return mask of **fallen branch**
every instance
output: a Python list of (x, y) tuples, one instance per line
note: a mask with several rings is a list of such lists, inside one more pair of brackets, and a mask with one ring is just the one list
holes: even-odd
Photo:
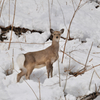
[[(81, 75), (84, 74), (85, 72), (89, 71), (94, 68), (100, 66), (100, 64), (96, 65), (89, 69), (87, 70), (82, 69), (82, 70), (76, 72), (71, 72), (69, 73), (70, 75), (74, 75), (76, 78), (78, 75)], [(97, 74), (97, 73), (96, 73)], [(99, 76), (99, 75), (98, 76)], [(100, 78), (100, 77), (99, 77)]]
[(100, 92), (94, 92), (90, 94), (85, 96), (81, 99), (79, 100), (93, 100), (98, 96), (100, 95)]

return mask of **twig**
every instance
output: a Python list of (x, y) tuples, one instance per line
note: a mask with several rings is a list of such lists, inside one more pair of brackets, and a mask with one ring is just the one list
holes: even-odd
[(37, 99), (38, 100), (39, 100), (39, 99), (36, 94), (32, 88), (28, 83), (26, 80), (24, 80), (26, 83), (30, 88), (33, 92)]
[[(69, 59), (69, 64), (68, 71), (70, 68), (70, 56)], [(69, 51), (69, 57), (71, 53)]]
[(74, 10), (75, 12), (75, 8), (73, 0), (71, 0), (73, 5)]
[(61, 49), (60, 51), (68, 56), (76, 62), (84, 66), (86, 66), (84, 64), (76, 60), (72, 57), (63, 51)]
[(35, 10), (38, 10), (38, 5), (36, 1), (37, 0), (34, 0), (36, 5), (37, 5), (37, 9)]
[(40, 84), (40, 80), (38, 78), (39, 82), (39, 100), (41, 100), (41, 89)]
[[(67, 83), (68, 75), (69, 71), (68, 71), (66, 75), (65, 85), (64, 86), (64, 90), (63, 91), (65, 95), (65, 91)], [(71, 70), (70, 69), (70, 52), (69, 54), (69, 65), (68, 70)]]
[[(57, 1), (60, 7), (63, 17), (64, 24), (66, 28), (67, 31), (67, 26), (66, 26), (64, 14), (61, 6), (58, 0)], [(65, 39), (66, 39), (66, 38), (65, 37)]]
[(13, 19), (11, 31), (10, 42), (9, 41), (8, 51), (10, 48), (12, 37), (13, 27), (15, 18), (16, 6), (16, 1), (18, 0), (15, 0), (14, 11)]
[(5, 0), (3, 0), (3, 1), (0, 12), (0, 18), (1, 16), (1, 12), (2, 14), (3, 7)]
[(92, 43), (88, 54), (85, 65), (84, 70), (86, 70), (86, 68), (89, 56), (93, 45), (93, 41)]
[(61, 83), (60, 72), (59, 60), (59, 57), (58, 60), (58, 66), (59, 78), (59, 85), (61, 88)]
[[(70, 39), (69, 35), (70, 37), (70, 30), (72, 22), (75, 16), (77, 11), (78, 11), (82, 0), (80, 0), (79, 4), (78, 5), (76, 10), (75, 10), (71, 20), (69, 25), (67, 34), (66, 41), (65, 42), (63, 51), (65, 52), (66, 44), (68, 40), (68, 36)], [(64, 52), (63, 54), (61, 63), (62, 62), (63, 63), (64, 56)]]
[(96, 65), (91, 68), (87, 70), (86, 71), (86, 72), (96, 67), (100, 66), (100, 64), (99, 64), (97, 65)]
[(94, 70), (95, 72), (99, 79), (100, 79), (100, 77), (97, 73), (95, 69)]
[(14, 68), (14, 50), (13, 48), (12, 59), (12, 71)]
[(81, 5), (79, 9), (84, 6), (84, 5), (90, 1), (91, 0), (87, 0), (86, 2)]
[(10, 0), (9, 1), (9, 26), (10, 24)]
[(68, 73), (67, 71), (65, 83), (63, 91), (65, 93), (66, 86), (67, 84), (68, 77)]
[(94, 59), (93, 58), (88, 61), (90, 62)]
[(51, 13), (50, 8), (50, 4), (49, 0), (48, 1), (48, 6), (49, 18), (49, 25), (50, 23), (49, 27), (51, 28)]
[(94, 92), (90, 94), (85, 96), (81, 99), (79, 100), (93, 100), (98, 96), (100, 95), (100, 92)]
[[(18, 44), (16, 43), (28, 44), (42, 44), (40, 45), (44, 44), (42, 45), (47, 44), (51, 43), (52, 42), (44, 43), (32, 43), (20, 42), (11, 42), (12, 43)], [(1, 42), (0, 43), (10, 43), (10, 42)]]
[(90, 82), (89, 87), (89, 91), (90, 89), (90, 88), (93, 76), (95, 71), (93, 71)]
[[(25, 82), (27, 84), (34, 94), (36, 96), (37, 100), (39, 100), (39, 99), (36, 94), (32, 88), (28, 83), (27, 81), (23, 79)], [(18, 73), (18, 72), (15, 68), (14, 70)]]
[[(99, 64), (97, 65), (96, 65), (89, 69), (84, 72), (87, 72), (96, 67), (100, 66), (100, 64)], [(57, 82), (51, 85), (45, 85), (48, 86), (52, 86), (60, 83)], [(69, 79), (73, 77), (75, 76), (71, 76), (69, 77), (67, 78)], [(79, 73), (79, 75), (80, 75), (80, 74)], [(66, 80), (66, 79), (65, 78), (65, 80)]]
[(51, 5), (52, 4), (53, 6), (53, 0), (52, 1)]

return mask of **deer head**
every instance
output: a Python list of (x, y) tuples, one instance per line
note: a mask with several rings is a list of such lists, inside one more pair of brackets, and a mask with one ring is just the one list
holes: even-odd
[(53, 40), (58, 41), (59, 41), (60, 38), (62, 33), (64, 32), (64, 29), (62, 29), (59, 31), (55, 31), (52, 29), (50, 29), (50, 31), (53, 37)]

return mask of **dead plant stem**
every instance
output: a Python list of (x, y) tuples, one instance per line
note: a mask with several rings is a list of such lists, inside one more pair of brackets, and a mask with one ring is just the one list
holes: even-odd
[(74, 10), (75, 12), (75, 8), (73, 0), (71, 0), (73, 5)]
[(84, 70), (86, 70), (87, 64), (89, 57), (93, 44), (93, 42), (92, 42), (88, 55), (86, 61)]
[(81, 5), (79, 9), (84, 6), (84, 5), (90, 1), (91, 0), (87, 0), (86, 2)]
[(41, 100), (41, 89), (40, 84), (40, 80), (38, 78), (39, 84), (39, 100)]
[(38, 100), (39, 100), (39, 99), (36, 94), (32, 88), (28, 83), (26, 80), (24, 80), (26, 83), (30, 88), (33, 92), (37, 99)]
[(64, 14), (61, 6), (58, 0), (57, 1), (60, 7), (63, 17), (64, 24), (66, 28), (67, 31), (67, 27), (66, 26)]
[(15, 18), (16, 6), (16, 1), (18, 0), (15, 0), (14, 11), (13, 19), (11, 31), (10, 42), (9, 41), (8, 51), (10, 48), (12, 37), (13, 27)]
[[(39, 99), (36, 94), (32, 88), (26, 80), (23, 81), (29, 86), (29, 87), (32, 91), (37, 99), (38, 100), (39, 100)], [(15, 68), (14, 70), (18, 73), (18, 72)]]
[(50, 4), (49, 0), (48, 1), (48, 7), (49, 19), (49, 27), (51, 30), (51, 15)]
[(12, 70), (14, 70), (14, 50), (13, 48), (12, 55)]
[(86, 66), (84, 64), (76, 60), (72, 57), (63, 51), (61, 49), (60, 51), (65, 54), (76, 62), (84, 66)]
[(10, 0), (9, 1), (9, 26), (10, 24)]
[(94, 70), (95, 72), (99, 79), (100, 79), (100, 77), (97, 73), (95, 69)]
[[(80, 0), (80, 1), (75, 11), (74, 12), (74, 13), (71, 20), (69, 25), (67, 34), (65, 42), (63, 51), (65, 52), (66, 44), (68, 40), (69, 37), (70, 39), (70, 30), (72, 22), (76, 14), (76, 13), (79, 9), (80, 5), (82, 1), (83, 0)], [(62, 62), (63, 63), (64, 56), (64, 52), (63, 54), (61, 63)]]
[(58, 66), (59, 78), (59, 85), (61, 88), (61, 83), (60, 72), (59, 60), (59, 57), (58, 60)]
[(5, 0), (3, 0), (3, 1), (0, 12), (0, 18), (2, 13), (3, 7)]
[(95, 71), (93, 71), (90, 82), (89, 86), (89, 90), (90, 90), (91, 84), (93, 77)]

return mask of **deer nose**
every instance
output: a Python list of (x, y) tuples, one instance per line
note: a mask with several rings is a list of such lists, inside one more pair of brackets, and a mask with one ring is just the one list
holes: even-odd
[(58, 38), (58, 36), (55, 37)]

